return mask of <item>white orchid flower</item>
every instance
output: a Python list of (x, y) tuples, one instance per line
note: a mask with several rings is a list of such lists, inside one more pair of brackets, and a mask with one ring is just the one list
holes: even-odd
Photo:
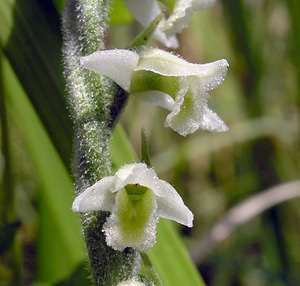
[[(162, 13), (162, 9), (157, 0), (124, 0), (124, 2), (128, 8), (132, 13), (133, 17), (140, 23), (143, 28), (147, 28), (151, 23), (158, 15)], [(165, 45), (166, 47), (173, 48), (178, 48), (179, 46), (177, 38), (173, 35), (167, 36), (163, 31), (158, 28), (153, 32), (153, 38)]]
[(208, 91), (220, 85), (223, 81), (227, 71), (228, 65), (227, 61), (223, 59), (207, 64), (192, 64), (168, 52), (158, 49), (149, 49), (144, 51), (139, 54), (136, 51), (116, 49), (114, 50), (103, 50), (81, 58), (81, 62), (84, 67), (90, 70), (98, 72), (109, 77), (115, 81), (118, 85), (131, 94), (143, 100), (149, 101), (170, 111), (165, 122), (165, 126), (171, 128), (183, 136), (194, 132), (199, 128), (219, 132), (226, 131), (227, 127), (223, 121), (212, 111), (208, 108), (207, 103), (209, 97)]
[[(167, 47), (172, 48), (178, 48), (178, 42), (175, 35), (183, 30), (187, 26), (188, 22), (192, 15), (193, 11), (201, 10), (207, 8), (215, 3), (216, 0), (177, 0), (174, 7), (170, 12), (170, 16), (166, 19), (165, 17), (161, 22), (161, 23), (154, 33), (154, 38), (159, 41)], [(150, 24), (163, 10), (162, 5), (159, 0), (123, 0), (129, 9), (132, 13), (133, 17), (146, 29)]]
[(119, 169), (114, 176), (105, 177), (88, 188), (75, 198), (72, 207), (73, 211), (78, 212), (103, 211), (112, 212), (103, 226), (103, 230), (106, 236), (106, 244), (117, 250), (122, 250), (127, 247), (131, 247), (140, 251), (145, 251), (154, 245), (156, 238), (156, 227), (159, 217), (172, 220), (192, 228), (193, 214), (184, 204), (181, 198), (174, 188), (168, 183), (158, 178), (155, 172), (152, 168), (148, 168), (144, 163), (134, 163), (123, 166)]

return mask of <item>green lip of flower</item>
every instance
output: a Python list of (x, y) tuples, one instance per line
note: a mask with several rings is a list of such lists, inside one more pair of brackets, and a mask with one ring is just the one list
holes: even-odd
[(124, 166), (118, 170), (114, 176), (105, 177), (87, 189), (75, 198), (72, 207), (73, 211), (78, 212), (101, 211), (109, 211), (111, 214), (103, 226), (103, 230), (106, 236), (106, 241), (108, 245), (117, 250), (122, 250), (127, 247), (131, 247), (141, 251), (145, 251), (154, 245), (156, 238), (156, 228), (157, 222), (160, 217), (170, 219), (190, 227), (192, 226), (193, 216), (191, 212), (184, 204), (181, 198), (173, 187), (168, 183), (159, 179), (153, 169), (149, 168), (143, 163), (132, 163)]
[[(173, 11), (170, 11), (170, 15), (167, 19), (163, 19), (158, 28), (154, 33), (154, 38), (159, 41), (167, 47), (172, 48), (178, 48), (178, 42), (175, 36), (175, 34), (180, 32), (186, 27), (188, 22), (192, 15), (193, 11), (205, 9), (214, 4), (216, 0), (177, 0), (174, 7)], [(162, 11), (161, 6), (157, 0), (125, 0), (124, 2), (132, 13), (134, 18), (146, 29), (150, 24)]]
[(165, 126), (169, 127), (184, 136), (194, 132), (199, 128), (214, 131), (222, 132), (228, 129), (224, 122), (212, 111), (208, 108), (207, 103), (209, 96), (208, 91), (218, 86), (223, 82), (229, 65), (225, 59), (206, 64), (195, 64), (189, 63), (175, 55), (159, 49), (146, 49), (139, 54), (135, 51), (119, 49), (112, 50), (103, 50), (81, 58), (81, 62), (84, 67), (90, 70), (98, 72), (111, 78), (125, 90), (141, 99), (152, 103), (171, 111), (168, 115), (165, 122)]

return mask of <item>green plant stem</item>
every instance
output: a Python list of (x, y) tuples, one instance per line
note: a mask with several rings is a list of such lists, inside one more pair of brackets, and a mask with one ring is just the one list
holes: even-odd
[[(77, 195), (100, 179), (110, 173), (111, 164), (109, 155), (108, 144), (111, 134), (110, 126), (112, 121), (110, 117), (110, 111), (113, 104), (117, 88), (113, 83), (92, 72), (86, 70), (80, 66), (80, 57), (96, 51), (104, 47), (103, 41), (107, 23), (109, 0), (70, 0), (66, 3), (63, 20), (65, 72), (68, 86), (68, 93), (70, 109), (75, 128), (75, 182)], [(135, 274), (135, 263), (136, 253), (131, 248), (123, 252), (116, 251), (106, 245), (102, 227), (108, 213), (97, 212), (82, 214), (83, 232), (87, 247), (91, 268), (96, 285), (111, 286)]]

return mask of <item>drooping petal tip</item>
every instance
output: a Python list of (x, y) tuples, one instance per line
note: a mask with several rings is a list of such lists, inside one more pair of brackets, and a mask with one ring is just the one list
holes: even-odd
[(204, 110), (203, 119), (202, 119), (200, 127), (203, 129), (210, 131), (219, 132), (225, 132), (229, 130), (228, 126), (227, 126), (221, 118), (214, 112), (207, 107), (205, 107)]
[(160, 217), (172, 220), (189, 227), (193, 227), (193, 214), (185, 204), (180, 196), (172, 186), (167, 182), (160, 179), (157, 183), (157, 188), (152, 191), (156, 194), (157, 205), (158, 203), (157, 211), (157, 215)]

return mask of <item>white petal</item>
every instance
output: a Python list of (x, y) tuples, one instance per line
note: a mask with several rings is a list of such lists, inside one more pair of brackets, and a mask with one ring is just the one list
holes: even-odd
[(165, 33), (158, 28), (154, 31), (153, 36), (154, 40), (155, 39), (164, 45), (168, 48), (176, 49), (179, 48), (179, 43), (176, 36), (172, 35), (171, 36), (167, 36), (166, 33)]
[(186, 76), (193, 75), (193, 64), (191, 64), (169, 52), (159, 49), (147, 49), (140, 55), (140, 59), (136, 70), (146, 70), (163, 75), (168, 76)]
[(92, 186), (88, 188), (76, 197), (73, 203), (72, 208), (73, 212), (79, 212), (100, 211), (111, 211), (114, 203), (114, 199), (115, 195), (111, 193), (112, 191), (116, 177), (110, 176), (102, 179), (96, 183)]
[(129, 164), (124, 166), (117, 171), (115, 175), (116, 180), (116, 184), (115, 189), (118, 190), (129, 184), (138, 184), (146, 187), (150, 189), (152, 189), (156, 187), (156, 183), (158, 179), (158, 178), (155, 172), (152, 168), (148, 168), (146, 164), (142, 163), (132, 163), (134, 164)]
[(196, 64), (190, 63), (168, 52), (158, 49), (149, 49), (141, 54), (139, 62), (136, 70), (147, 70), (159, 74), (166, 76), (176, 76), (180, 77), (185, 76), (197, 76), (198, 78), (204, 86), (207, 91), (221, 84), (226, 74), (228, 68), (228, 64), (225, 59), (216, 61), (211, 63), (203, 64)]
[(162, 11), (157, 1), (158, 0), (124, 0), (124, 2), (128, 8), (132, 13), (135, 19), (145, 28), (149, 26), (150, 24)]
[(210, 63), (200, 65), (204, 67), (202, 68), (207, 70), (205, 75), (196, 75), (199, 81), (204, 85), (204, 89), (207, 91), (211, 90), (219, 86), (224, 80), (229, 66), (227, 60), (223, 59)]
[[(143, 163), (133, 163), (131, 164), (127, 164), (123, 166), (117, 171), (115, 175), (116, 181), (116, 186), (123, 185), (126, 185), (127, 180), (134, 180), (135, 175), (139, 176), (139, 174), (145, 170), (147, 170), (147, 166)], [(122, 188), (124, 186), (120, 187)], [(118, 187), (117, 187), (118, 189), (120, 188)]]
[(203, 117), (201, 121), (200, 127), (203, 129), (205, 129), (211, 131), (220, 132), (224, 132), (228, 130), (228, 128), (221, 118), (215, 113), (206, 106), (204, 112)]
[(175, 102), (171, 96), (163, 92), (151, 90), (149, 91), (142, 92), (136, 93), (131, 94), (135, 96), (140, 100), (142, 100), (153, 104), (164, 108), (170, 111), (172, 111), (174, 107)]
[(160, 179), (157, 185), (157, 188), (153, 189), (154, 194), (155, 193), (158, 206), (157, 211), (157, 215), (160, 217), (172, 220), (192, 228), (193, 222), (193, 215), (191, 211), (185, 206), (183, 200), (173, 187), (168, 183)]
[(145, 165), (141, 163), (133, 163), (131, 164), (127, 164), (118, 169), (118, 170), (115, 175), (117, 181), (124, 181), (130, 176), (133, 174), (135, 169), (138, 168), (139, 168), (140, 165)]
[(159, 26), (166, 34), (170, 36), (182, 31), (187, 25), (189, 20), (192, 16), (193, 8), (192, 4), (193, 0), (178, 0), (176, 3), (173, 11), (169, 18), (165, 21), (162, 21), (161, 25)]
[(130, 85), (132, 74), (137, 65), (139, 58), (138, 54), (133, 51), (122, 49), (115, 49), (113, 50), (106, 50), (98, 51), (94, 53), (87, 56), (81, 57), (80, 61), (83, 66), (87, 69), (97, 72), (106, 76), (113, 80), (121, 87), (125, 90), (129, 92), (130, 90)]

